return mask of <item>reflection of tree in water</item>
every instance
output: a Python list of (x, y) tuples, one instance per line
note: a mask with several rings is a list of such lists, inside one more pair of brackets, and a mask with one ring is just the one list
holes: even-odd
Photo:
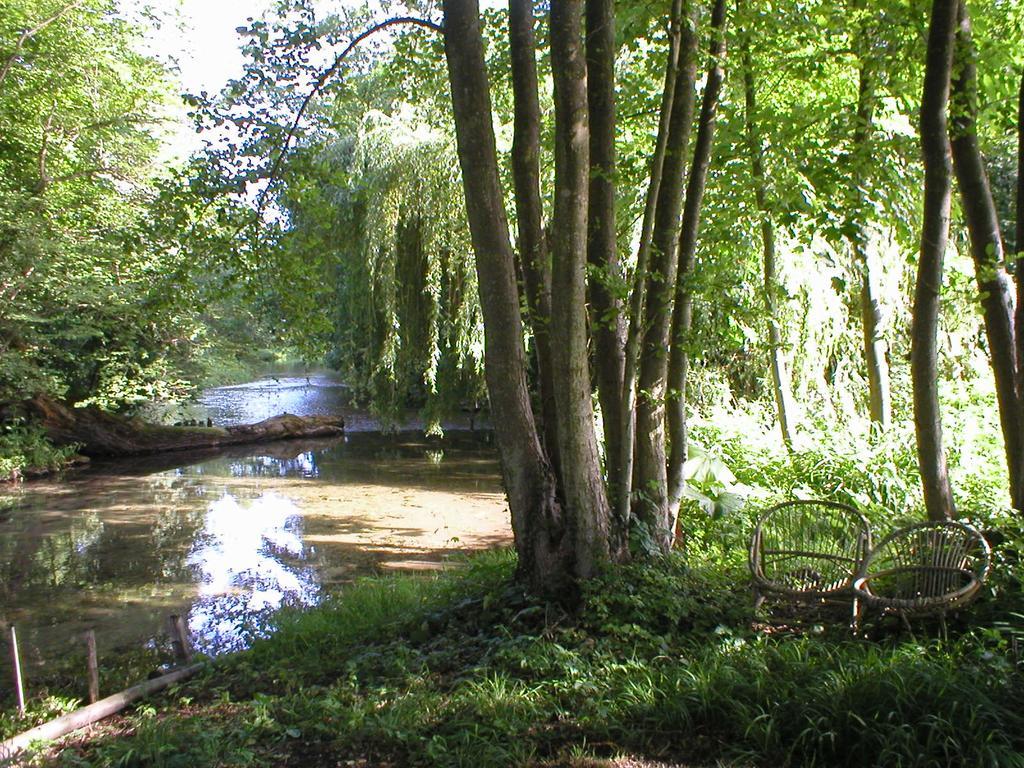
[(320, 598), (315, 569), (306, 564), (302, 533), (302, 519), (294, 502), (269, 492), (243, 507), (234, 496), (227, 494), (209, 505), (205, 523), (188, 559), (199, 577), (199, 595), (189, 614), (188, 625), (198, 648), (206, 652), (222, 652), (242, 647), (265, 626), (269, 615), (286, 604), (312, 605)]
[(8, 521), (6, 535), (0, 535), (0, 594), (6, 607), (21, 602), (50, 599), (88, 587), (111, 585), (122, 587), (188, 580), (190, 574), (187, 559), (195, 533), (203, 525), (205, 505), (197, 503), (196, 489), (173, 479), (153, 476), (141, 490), (135, 485), (127, 489), (113, 479), (105, 486), (106, 494), (84, 485), (76, 498), (78, 507), (69, 510), (58, 531), (46, 530), (40, 518), (46, 498), (28, 503), (19, 512), (20, 519)]
[(12, 605), (23, 590), (30, 590), (34, 593), (52, 591), (69, 584), (76, 586), (88, 581), (90, 576), (98, 567), (95, 551), (105, 529), (96, 511), (89, 511), (72, 519), (68, 530), (50, 535), (44, 534), (35, 509), (27, 513), (34, 518), (25, 529), (10, 535), (0, 536), (0, 592), (4, 605)]

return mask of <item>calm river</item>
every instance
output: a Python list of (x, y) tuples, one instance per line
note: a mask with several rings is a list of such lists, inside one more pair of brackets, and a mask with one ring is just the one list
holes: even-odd
[[(381, 435), (369, 417), (346, 407), (345, 388), (327, 376), (301, 376), (207, 390), (196, 415), (224, 425), (256, 421), (285, 411), (302, 415), (343, 413), (347, 423), (347, 436), (329, 441), (287, 441), (198, 454), (165, 454), (151, 458), (96, 465), (54, 481), (31, 482), (0, 494), (0, 631), (14, 624), (30, 669), (69, 652), (80, 654), (82, 631), (94, 627), (101, 652), (160, 642), (168, 614), (183, 614), (198, 649), (212, 654), (243, 647), (247, 633), (281, 605), (311, 605), (358, 575), (394, 569), (412, 570), (436, 568), (457, 553), (508, 543), (512, 539), (496, 454), (486, 434), (450, 429), (444, 439), (425, 439), (420, 431)], [(0, 676), (0, 689), (8, 685), (6, 668)]]

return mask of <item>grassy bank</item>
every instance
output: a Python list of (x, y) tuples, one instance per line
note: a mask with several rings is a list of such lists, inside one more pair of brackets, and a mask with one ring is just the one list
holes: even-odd
[(819, 765), (1024, 766), (1024, 674), (1013, 648), (1015, 630), (1005, 620), (1008, 603), (990, 596), (971, 615), (985, 626), (955, 626), (948, 641), (927, 640), (928, 627), (920, 628), (916, 640), (881, 627), (874, 642), (850, 640), (840, 630), (805, 634), (768, 634), (752, 629), (746, 576), (732, 564), (688, 566), (681, 557), (616, 570), (587, 587), (584, 609), (574, 615), (533, 600), (512, 582), (513, 561), (509, 553), (492, 553), (472, 559), (465, 570), (430, 578), (404, 576), (364, 580), (318, 610), (280, 615), (276, 633), (249, 651), (216, 664), (206, 676), (71, 745), (57, 759), (65, 765), (475, 765), (590, 765), (625, 755), (644, 761), (684, 762), (688, 765)]

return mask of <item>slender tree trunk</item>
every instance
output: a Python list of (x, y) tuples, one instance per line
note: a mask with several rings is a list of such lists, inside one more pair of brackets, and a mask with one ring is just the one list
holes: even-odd
[(692, 321), (692, 298), (689, 287), (689, 279), (694, 270), (701, 209), (712, 151), (719, 98), (725, 75), (724, 63), (726, 52), (726, 0), (716, 0), (712, 11), (711, 24), (710, 63), (703, 96), (693, 157), (687, 184), (679, 246), (679, 264), (676, 284), (668, 375), (670, 388), (668, 394), (668, 429), (670, 448), (668, 464), (668, 494), (670, 511), (677, 516), (684, 487), (684, 468), (687, 446), (687, 429), (685, 412), (688, 363), (687, 343)]
[(443, 3), (445, 49), (468, 218), (475, 256), (485, 331), (485, 372), (519, 560), (520, 573), (538, 592), (563, 597), (573, 584), (573, 541), (556, 495), (555, 479), (540, 443), (530, 405), (520, 312), (507, 219), (499, 177), (488, 82), (476, 0), (447, 0)]
[[(592, 337), (592, 362), (601, 409), (605, 446), (605, 461), (609, 492), (612, 499), (621, 480), (621, 447), (622, 431), (620, 419), (624, 365), (624, 328), (621, 303), (609, 285), (618, 282), (621, 270), (617, 252), (616, 213), (616, 178), (615, 132), (616, 124), (615, 80), (615, 0), (586, 0), (586, 32), (587, 95), (590, 124), (590, 167), (587, 256), (590, 267), (589, 287)], [(616, 546), (624, 546), (625, 538), (616, 535)]]
[(756, 92), (749, 45), (749, 35), (744, 35), (742, 52), (744, 77), (745, 113), (745, 136), (751, 163), (756, 202), (759, 211), (763, 245), (763, 291), (770, 352), (770, 361), (777, 415), (782, 437), (787, 449), (792, 449), (791, 417), (793, 413), (793, 405), (789, 373), (783, 349), (783, 340), (778, 318), (778, 286), (776, 262), (777, 258), (774, 227), (771, 208), (767, 199), (767, 184), (763, 159), (763, 145), (757, 129), (756, 106)]
[(965, 214), (988, 342), (990, 361), (994, 377), (1010, 481), (1011, 497), (1016, 509), (1023, 510), (1021, 469), (1024, 465), (1024, 410), (1017, 392), (1018, 364), (1014, 334), (1014, 304), (1013, 287), (1003, 265), (1004, 253), (1002, 237), (987, 174), (977, 140), (976, 124), (977, 106), (977, 77), (970, 21), (965, 2), (959, 1), (957, 40), (954, 57), (956, 72), (951, 84), (951, 148), (954, 167), (960, 191), (961, 206)]
[(944, 255), (947, 247), (951, 199), (951, 149), (947, 131), (946, 110), (950, 92), (950, 78), (956, 28), (958, 0), (933, 0), (920, 117), (920, 128), (925, 174), (924, 206), (920, 253), (911, 328), (911, 369), (915, 427), (925, 506), (929, 518), (935, 520), (951, 519), (955, 513), (942, 440), (942, 430), (938, 396), (937, 337)]
[(585, 54), (582, 37), (582, 0), (560, 0), (551, 5), (550, 28), (555, 114), (555, 195), (552, 226), (552, 345), (559, 350), (560, 363), (555, 370), (555, 396), (559, 419), (558, 432), (563, 501), (571, 519), (574, 536), (575, 568), (578, 576), (588, 578), (609, 555), (610, 510), (601, 471), (592, 404), (587, 345), (586, 274), (588, 195), (590, 176)]
[(530, 0), (509, 0), (509, 28), (514, 104), (514, 129), (512, 153), (512, 166), (518, 229), (518, 241), (532, 329), (536, 346), (543, 435), (545, 448), (557, 471), (558, 467), (557, 418), (554, 395), (553, 369), (550, 338), (551, 300), (551, 268), (542, 221), (543, 217), (539, 171), (541, 114), (539, 104), (535, 52), (533, 5)]
[(1024, 72), (1022, 72), (1019, 96), (1017, 129), (1018, 133), (1018, 156), (1015, 242), (1016, 255), (1015, 262), (1015, 272), (1017, 299), (1015, 317), (1015, 335), (1017, 350), (1018, 395), (1024, 402)]
[(636, 425), (636, 481), (641, 498), (637, 506), (637, 517), (647, 528), (655, 549), (668, 552), (674, 540), (675, 520), (668, 505), (666, 446), (666, 402), (669, 336), (678, 261), (678, 245), (684, 176), (693, 113), (697, 50), (696, 22), (692, 8), (684, 1), (683, 24), (678, 72), (675, 84), (668, 140), (652, 235), (649, 269), (645, 277), (645, 326), (640, 363)]
[(625, 358), (620, 420), (622, 437), (621, 444), (620, 481), (615, 491), (615, 513), (621, 527), (625, 528), (629, 518), (632, 500), (636, 415), (635, 410), (637, 374), (641, 338), (643, 333), (644, 291), (650, 255), (650, 247), (666, 152), (681, 42), (681, 26), (682, 0), (673, 0), (670, 22), (669, 37), (670, 43), (667, 58), (657, 137), (651, 164), (635, 272), (630, 297), (630, 319), (625, 348)]
[(882, 314), (874, 268), (868, 249), (869, 234), (866, 220), (868, 207), (864, 192), (864, 168), (871, 160), (870, 140), (873, 129), (873, 114), (875, 101), (874, 78), (869, 62), (862, 61), (859, 73), (859, 88), (856, 121), (853, 137), (851, 180), (855, 202), (850, 216), (847, 220), (850, 243), (860, 281), (860, 307), (863, 337), (863, 348), (869, 388), (869, 414), (871, 421), (886, 431), (891, 423), (891, 396), (886, 342), (882, 330)]
[(1024, 71), (1022, 71), (1019, 94), (1017, 127), (1018, 139), (1015, 245), (1016, 252), (1015, 267), (1017, 298), (1015, 321), (1018, 367), (1018, 389), (1020, 396), (1024, 400)]
[[(1017, 396), (1020, 403), (1024, 404), (1024, 73), (1022, 73), (1019, 95), (1017, 128), (1018, 132), (1018, 156), (1015, 242), (1016, 255), (1015, 259), (1016, 305), (1014, 323), (1017, 368), (1016, 372)], [(1013, 492), (1013, 506), (1019, 511), (1024, 511), (1024, 451), (1022, 451), (1017, 466), (1018, 485)]]

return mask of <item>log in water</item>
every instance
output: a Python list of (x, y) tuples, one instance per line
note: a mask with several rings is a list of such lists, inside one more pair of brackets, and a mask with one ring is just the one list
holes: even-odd
[(337, 436), (344, 433), (344, 419), (339, 416), (319, 416), (301, 417), (286, 413), (254, 424), (226, 427), (179, 427), (158, 425), (106, 412), (94, 407), (75, 408), (45, 396), (38, 396), (29, 403), (40, 418), (49, 438), (58, 444), (78, 444), (82, 453), (89, 456), (125, 457), (170, 451), (190, 450), (295, 438), (313, 438)]

